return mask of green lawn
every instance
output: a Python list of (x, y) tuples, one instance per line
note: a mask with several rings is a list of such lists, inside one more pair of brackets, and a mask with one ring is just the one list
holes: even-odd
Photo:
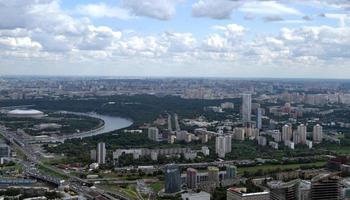
[(321, 167), (325, 165), (327, 163), (324, 161), (320, 161), (318, 162), (303, 164), (281, 164), (275, 165), (269, 164), (265, 165), (261, 165), (250, 167), (242, 167), (238, 168), (238, 174), (243, 174), (244, 171), (251, 172), (256, 172), (259, 170), (267, 171), (270, 170), (274, 170), (278, 168), (280, 168), (282, 171), (288, 169), (294, 169), (292, 170), (300, 169), (301, 166), (314, 166)]
[(156, 192), (160, 191), (164, 186), (164, 182), (163, 181), (159, 181), (159, 182), (154, 183), (150, 185), (150, 188)]

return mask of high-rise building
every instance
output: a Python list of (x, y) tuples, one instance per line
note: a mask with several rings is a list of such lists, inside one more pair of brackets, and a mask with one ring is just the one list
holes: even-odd
[(282, 141), (286, 144), (287, 141), (291, 141), (292, 135), (292, 127), (286, 124), (286, 126), (285, 124), (282, 128)]
[(311, 200), (339, 200), (340, 198), (340, 192), (339, 177), (335, 175), (329, 174), (320, 174), (312, 179), (311, 182)]
[(258, 129), (262, 129), (262, 109), (261, 108), (257, 108), (256, 119), (256, 128)]
[(231, 135), (221, 136), (223, 135), (216, 137), (215, 145), (216, 153), (217, 153), (219, 157), (224, 158), (226, 153), (227, 153), (231, 152), (232, 146), (232, 139)]
[(149, 129), (148, 127), (148, 138), (153, 141), (159, 141), (159, 132), (158, 128), (154, 127), (150, 127)]
[(90, 151), (90, 160), (92, 161), (96, 161), (97, 157), (97, 154), (96, 149), (94, 149)]
[(165, 193), (176, 193), (180, 191), (181, 187), (181, 177), (180, 170), (178, 166), (174, 164), (170, 164), (165, 166)]
[(251, 98), (251, 94), (250, 94), (244, 93), (246, 94), (242, 94), (242, 119), (243, 123), (245, 123), (246, 124), (251, 122), (251, 104), (252, 100)]
[(211, 183), (218, 185), (220, 181), (219, 176), (219, 168), (211, 166), (209, 166), (208, 169), (208, 181)]
[(323, 129), (321, 125), (318, 124), (314, 126), (313, 129), (313, 142), (317, 144), (322, 142), (323, 136)]
[(293, 200), (297, 199), (298, 193), (298, 188), (300, 180), (298, 179), (294, 180), (289, 182), (275, 181), (268, 182), (267, 185), (269, 187), (270, 191), (270, 199), (273, 200)]
[(101, 142), (99, 143), (98, 143), (96, 152), (97, 154), (97, 163), (100, 164), (105, 164), (106, 162), (106, 152), (105, 143)]
[(6, 157), (10, 157), (10, 148), (7, 144), (1, 143), (0, 144), (0, 158)]
[(197, 170), (192, 168), (188, 168), (187, 171), (186, 175), (187, 173), (186, 179), (187, 187), (191, 189), (196, 189), (197, 187)]
[(228, 179), (232, 179), (236, 177), (237, 173), (237, 167), (233, 165), (226, 165), (226, 177), (224, 178)]
[(307, 133), (307, 129), (305, 125), (304, 124), (300, 124), (297, 128), (297, 132), (299, 137), (299, 143), (304, 144), (306, 144)]

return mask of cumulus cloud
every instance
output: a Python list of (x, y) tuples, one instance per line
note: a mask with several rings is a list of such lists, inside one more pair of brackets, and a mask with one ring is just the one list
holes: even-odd
[(107, 5), (103, 3), (99, 3), (97, 4), (92, 4), (78, 5), (76, 10), (77, 10), (78, 13), (85, 16), (89, 16), (95, 18), (102, 18), (104, 17), (121, 19), (126, 20), (131, 18), (130, 14), (129, 14), (128, 10), (115, 6), (113, 6)]
[(137, 16), (144, 16), (161, 20), (168, 20), (172, 18), (175, 15), (176, 11), (176, 5), (182, 2), (182, 0), (141, 0), (143, 1), (137, 0), (122, 0), (122, 4), (124, 8), (128, 9), (132, 12), (131, 13)]
[(193, 4), (192, 7), (192, 15), (195, 17), (207, 17), (217, 19), (228, 19), (231, 17), (232, 11), (238, 7), (242, 3), (228, 0), (214, 0), (216, 1), (208, 0), (199, 0), (199, 1)]

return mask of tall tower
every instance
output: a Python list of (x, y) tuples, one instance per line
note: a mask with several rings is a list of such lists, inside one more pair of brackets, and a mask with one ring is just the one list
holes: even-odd
[(97, 149), (97, 163), (100, 164), (105, 164), (106, 162), (106, 152), (105, 143), (101, 142), (99, 144), (98, 142)]
[(165, 193), (175, 193), (180, 191), (181, 187), (181, 177), (180, 170), (178, 166), (174, 164), (170, 164), (165, 166)]
[(251, 122), (251, 103), (252, 99), (251, 98), (251, 94), (244, 93), (246, 94), (242, 94), (242, 120), (244, 124), (247, 124)]
[(226, 153), (226, 143), (225, 139), (226, 140), (224, 136), (217, 136), (216, 139), (215, 143), (215, 147), (216, 153), (217, 153), (219, 157), (224, 158)]
[(256, 128), (258, 129), (262, 129), (262, 109), (261, 108), (257, 108), (256, 121)]
[(286, 142), (291, 140), (292, 136), (292, 127), (286, 124), (286, 126), (285, 124), (282, 128), (282, 138), (281, 138), (284, 143), (286, 143)]
[(187, 171), (186, 181), (187, 183), (187, 187), (191, 189), (196, 189), (197, 187), (197, 170), (192, 168), (188, 168)]
[(321, 125), (318, 124), (314, 126), (313, 129), (313, 142), (317, 144), (322, 142), (323, 136), (323, 129)]
[(297, 129), (297, 131), (299, 138), (299, 142), (302, 144), (306, 144), (306, 140), (307, 130), (305, 125), (304, 124), (300, 124)]

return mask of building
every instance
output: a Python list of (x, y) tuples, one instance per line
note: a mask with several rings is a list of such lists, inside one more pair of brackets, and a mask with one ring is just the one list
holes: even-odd
[(273, 200), (293, 200), (297, 199), (299, 183), (300, 182), (299, 179), (295, 179), (297, 180), (289, 181), (290, 182), (274, 181), (268, 182), (267, 185), (270, 190), (270, 199)]
[(232, 146), (232, 140), (231, 135), (221, 136), (223, 135), (216, 137), (215, 145), (216, 153), (217, 153), (219, 157), (224, 158), (226, 154), (227, 153), (231, 152)]
[(210, 151), (208, 147), (206, 146), (202, 146), (201, 150), (204, 155), (205, 156), (209, 156), (210, 155)]
[(245, 93), (247, 94), (242, 94), (242, 121), (245, 125), (246, 124), (251, 122), (251, 102), (252, 104), (251, 94), (249, 94)]
[(148, 138), (153, 141), (157, 141), (158, 143), (159, 139), (159, 132), (158, 128), (154, 127), (150, 127), (149, 129), (148, 127)]
[(321, 125), (318, 124), (314, 126), (313, 129), (313, 142), (316, 144), (318, 144), (322, 142), (323, 136), (323, 129)]
[(267, 141), (266, 137), (262, 136), (259, 136), (258, 139), (258, 145), (265, 146), (267, 145)]
[(174, 164), (168, 164), (170, 165), (166, 165), (165, 170), (164, 176), (165, 178), (165, 193), (176, 193), (180, 191), (181, 187), (181, 177), (180, 170), (178, 166)]
[(39, 118), (44, 117), (44, 113), (38, 110), (31, 109), (27, 110), (15, 109), (16, 110), (12, 110), (7, 113), (8, 118), (9, 117), (26, 118)]
[(99, 143), (98, 143), (96, 152), (97, 156), (96, 155), (97, 163), (100, 164), (106, 164), (106, 152), (105, 143), (101, 142)]
[(210, 194), (206, 192), (202, 191), (198, 193), (185, 193), (181, 194), (181, 199), (184, 200), (210, 200)]
[(220, 181), (219, 176), (219, 168), (211, 166), (209, 166), (208, 169), (208, 181), (213, 184), (218, 185)]
[(262, 109), (261, 108), (257, 108), (256, 121), (256, 128), (258, 129), (262, 129)]
[(0, 158), (9, 157), (10, 157), (11, 151), (10, 152), (10, 148), (7, 144), (1, 143), (0, 144)]
[(196, 189), (197, 187), (197, 170), (192, 168), (188, 168), (187, 171), (186, 175), (187, 173), (186, 180), (187, 188), (192, 189)]
[(224, 178), (229, 179), (234, 179), (237, 175), (237, 167), (233, 165), (226, 165), (226, 177)]
[(299, 137), (299, 143), (302, 144), (306, 144), (307, 133), (307, 129), (305, 125), (304, 124), (300, 124), (297, 128), (297, 132)]
[(241, 141), (245, 140), (245, 129), (243, 128), (235, 128), (234, 133), (234, 139), (237, 140), (241, 140)]
[(286, 144), (287, 141), (291, 141), (292, 137), (292, 127), (286, 124), (286, 126), (285, 124), (282, 128), (282, 138), (281, 136), (282, 141)]
[(247, 193), (247, 188), (240, 188), (232, 187), (228, 189), (227, 190), (227, 200), (270, 200), (270, 192), (266, 191), (253, 193)]
[(321, 174), (311, 179), (311, 200), (336, 200), (340, 199), (340, 188), (339, 181), (340, 177), (332, 174)]
[(90, 151), (90, 160), (94, 162), (95, 162), (97, 158), (97, 154), (96, 149), (94, 149)]

